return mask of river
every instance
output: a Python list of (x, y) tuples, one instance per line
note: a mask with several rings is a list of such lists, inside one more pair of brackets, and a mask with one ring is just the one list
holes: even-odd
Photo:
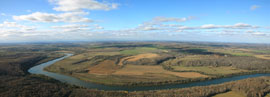
[(32, 74), (40, 74), (48, 76), (60, 81), (66, 83), (70, 84), (84, 87), (92, 89), (105, 90), (114, 90), (133, 91), (137, 91), (154, 90), (169, 89), (180, 88), (184, 88), (196, 86), (204, 86), (216, 84), (220, 84), (226, 82), (234, 81), (248, 78), (264, 76), (270, 76), (270, 74), (260, 74), (242, 75), (227, 78), (223, 78), (211, 80), (208, 80), (199, 82), (195, 82), (183, 84), (172, 84), (168, 85), (150, 86), (131, 86), (133, 87), (127, 86), (111, 86), (93, 83), (80, 80), (74, 77), (60, 74), (46, 71), (45, 72), (44, 68), (55, 63), (56, 62), (60, 61), (73, 55), (74, 54), (67, 54), (66, 56), (49, 61), (45, 63), (40, 64), (29, 69), (28, 72), (30, 72)]

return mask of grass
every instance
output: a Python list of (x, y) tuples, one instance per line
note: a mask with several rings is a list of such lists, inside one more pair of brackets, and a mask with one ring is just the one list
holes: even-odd
[(106, 74), (104, 75), (110, 74), (116, 71), (122, 67), (117, 65), (116, 66), (115, 61), (110, 60), (106, 60), (102, 62), (97, 65), (93, 66), (87, 69), (90, 71), (87, 73), (96, 74)]
[(144, 76), (138, 75), (98, 75), (94, 74), (78, 73), (74, 73), (72, 76), (76, 77), (82, 80), (97, 83), (111, 85), (125, 85), (130, 83), (147, 82), (153, 82), (168, 81), (168, 79), (173, 80), (185, 79), (183, 78), (179, 78), (172, 75), (162, 74), (145, 74)]
[(235, 73), (243, 72), (246, 70), (242, 70), (231, 67), (218, 67), (202, 66), (195, 67), (195, 66), (190, 67), (184, 66), (173, 66), (171, 67), (175, 69), (173, 70), (180, 71), (195, 71), (202, 72), (206, 74), (217, 75), (223, 75)]
[[(82, 60), (87, 58), (88, 57), (82, 54), (81, 54), (79, 55), (72, 56), (61, 61), (56, 62), (56, 63), (45, 68), (45, 70), (51, 71), (53, 72), (67, 72), (72, 71), (85, 69), (89, 67), (87, 62), (85, 63), (73, 65), (71, 64), (78, 61), (78, 60)], [(64, 71), (63, 70), (64, 68)]]
[(86, 53), (75, 55), (61, 61), (57, 62), (54, 64), (50, 66), (45, 68), (45, 70), (51, 71), (54, 72), (73, 72), (75, 71), (88, 69), (93, 63), (92, 61), (89, 61), (81, 63), (75, 65), (72, 63), (75, 63), (82, 60), (90, 59), (95, 56), (100, 55), (106, 56), (110, 56), (119, 54), (119, 52), (89, 52), (87, 53)]
[(164, 74), (171, 75), (179, 77), (190, 78), (206, 77), (208, 76), (199, 73), (193, 72), (175, 72), (167, 71), (162, 68), (162, 66), (153, 66), (137, 65), (128, 65), (123, 68), (119, 70), (112, 74), (117, 75), (137, 75), (154, 74)]
[(257, 53), (261, 53), (270, 54), (270, 50), (253, 50), (253, 52)]
[(124, 61), (136, 61), (143, 58), (154, 58), (160, 56), (158, 54), (150, 53), (146, 53), (144, 54), (140, 54), (132, 56), (126, 57), (121, 59), (118, 65), (122, 66)]
[(147, 53), (145, 54), (141, 54), (133, 56), (130, 56), (127, 61), (136, 61), (143, 58), (154, 58), (159, 56), (156, 54), (151, 53)]
[(145, 53), (157, 52), (161, 51), (163, 51), (156, 48), (148, 47), (135, 47), (137, 48), (126, 50), (120, 51), (121, 54), (128, 55), (133, 55)]
[(230, 52), (228, 53), (234, 56), (253, 56), (253, 54), (247, 53), (242, 53), (234, 52), (232, 53)]
[(253, 55), (257, 58), (258, 58), (270, 60), (270, 55)]
[(156, 82), (172, 80), (177, 80), (191, 78), (206, 77), (208, 77), (199, 73), (193, 72), (173, 72), (164, 70), (161, 66), (153, 66), (133, 65), (126, 65), (124, 68), (116, 70), (114, 73), (105, 75), (103, 74), (99, 74), (88, 72), (90, 73), (73, 73), (72, 76), (76, 77), (82, 80), (98, 83), (110, 85), (123, 85), (131, 83), (146, 82)]
[(212, 97), (247, 97), (242, 93), (241, 93), (233, 91), (229, 91), (229, 92), (218, 94)]

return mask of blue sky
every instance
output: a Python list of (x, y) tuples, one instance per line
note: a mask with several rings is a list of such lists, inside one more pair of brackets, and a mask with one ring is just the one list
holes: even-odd
[(92, 41), (129, 40), (162, 40), (185, 41), (200, 41), (223, 42), (265, 43), (270, 43), (270, 0), (0, 0), (0, 42), (42, 42), (65, 41)]

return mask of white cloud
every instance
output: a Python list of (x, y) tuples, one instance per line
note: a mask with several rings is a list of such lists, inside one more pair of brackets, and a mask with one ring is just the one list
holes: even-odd
[(78, 32), (83, 31), (91, 29), (87, 27), (90, 27), (88, 25), (78, 24), (69, 24), (71, 25), (66, 25), (56, 26), (52, 26), (52, 28), (61, 30), (58, 32)]
[(136, 30), (147, 31), (156, 30), (162, 30), (159, 28), (155, 27), (152, 25), (141, 25), (136, 28), (132, 30)]
[(96, 29), (103, 29), (105, 28), (97, 24), (95, 24), (92, 26)]
[(185, 22), (185, 21), (193, 19), (193, 17), (187, 17), (181, 18), (167, 17), (156, 17), (152, 19), (152, 21), (157, 22)]
[(252, 33), (252, 35), (259, 36), (267, 36), (267, 34), (265, 33), (259, 32), (256, 32)]
[(230, 27), (233, 28), (256, 28), (256, 26), (253, 26), (249, 24), (241, 23), (237, 23), (233, 26)]
[[(118, 4), (114, 3), (99, 2), (95, 0), (50, 0), (48, 1), (56, 5), (53, 9), (57, 11), (66, 11), (68, 12), (58, 14), (41, 12), (37, 12), (30, 14), (27, 15), (13, 16), (14, 21), (15, 20), (20, 20), (38, 22), (67, 22), (71, 23), (78, 22), (92, 22), (94, 21), (90, 19), (85, 17), (83, 17), (89, 13), (85, 12), (84, 13), (84, 9), (89, 10), (107, 10), (116, 9), (118, 6)], [(27, 12), (31, 12), (31, 10), (27, 10)]]
[(74, 28), (81, 28), (88, 27), (88, 25), (76, 24), (69, 24), (71, 25), (67, 25), (57, 26), (52, 26), (52, 28), (61, 29)]
[(94, 21), (87, 18), (81, 16), (85, 15), (89, 13), (81, 12), (70, 12), (58, 14), (54, 14), (38, 12), (36, 12), (28, 15), (14, 16), (13, 15), (13, 19), (16, 20), (32, 21), (35, 22), (92, 22)]
[(178, 29), (183, 30), (192, 30), (197, 28), (193, 27), (183, 26), (179, 26), (181, 27), (178, 27)]
[(261, 7), (258, 5), (252, 5), (250, 8), (250, 10), (255, 10)]
[(56, 4), (57, 7), (52, 8), (57, 11), (82, 11), (83, 9), (92, 10), (104, 10), (108, 11), (109, 10), (116, 9), (118, 6), (118, 4), (114, 3), (99, 2), (95, 0), (49, 0), (51, 3)]
[(3, 31), (3, 29), (15, 29), (28, 30), (33, 30), (36, 28), (32, 26), (27, 26), (18, 24), (15, 22), (10, 22), (4, 21), (1, 25), (0, 23), (0, 27)]
[(218, 25), (210, 24), (206, 24), (199, 27), (202, 29), (210, 29), (219, 28), (221, 26)]
[(194, 19), (195, 18), (191, 16), (189, 17), (180, 18), (172, 17), (156, 17), (154, 18), (150, 21), (145, 22), (141, 25), (161, 25), (162, 23), (169, 22), (179, 22), (177, 23), (182, 22), (186, 22), (186, 21)]
[(78, 32), (87, 31), (88, 30), (89, 31), (100, 30), (104, 28), (96, 24), (92, 25), (78, 24), (70, 24), (68, 25), (54, 26), (52, 26), (52, 28), (60, 30), (60, 32)]
[(174, 22), (178, 23), (187, 21), (192, 19), (195, 17), (186, 17), (182, 18), (170, 17), (156, 17), (151, 20), (146, 22), (144, 22), (137, 27), (138, 28), (132, 29), (135, 30), (149, 31), (158, 30), (166, 30), (170, 28), (179, 27), (183, 26), (182, 25), (174, 24), (165, 24), (163, 23), (170, 22)]
[(143, 32), (163, 32), (165, 33), (178, 31), (176, 32), (188, 32), (188, 30), (196, 30), (213, 29), (252, 29), (259, 28), (258, 26), (254, 26), (249, 24), (241, 23), (237, 23), (233, 25), (223, 25), (207, 24), (200, 26), (191, 27), (189, 26), (179, 25), (179, 22), (184, 22), (195, 18), (191, 17), (181, 18), (165, 17), (156, 17), (151, 20), (143, 23), (139, 25), (140, 26), (134, 28), (128, 29), (128, 31)]
[(7, 38), (20, 36), (22, 35), (26, 32), (32, 32), (36, 30), (36, 27), (23, 25), (19, 24), (15, 22), (9, 22), (5, 21), (1, 24), (0, 25), (0, 38), (1, 36), (0, 40), (1, 39)]
[(260, 28), (258, 26), (254, 26), (249, 24), (241, 23), (237, 23), (233, 25), (221, 25), (207, 24), (201, 26), (198, 28), (205, 29), (216, 29), (220, 28), (231, 29), (247, 29)]
[(267, 34), (267, 32), (257, 31), (249, 30), (245, 32), (255, 36), (268, 36), (269, 35), (269, 31)]

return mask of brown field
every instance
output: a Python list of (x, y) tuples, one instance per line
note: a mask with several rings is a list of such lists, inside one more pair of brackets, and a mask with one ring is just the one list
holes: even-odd
[(255, 57), (259, 58), (264, 59), (270, 60), (270, 55), (255, 55)]
[(161, 66), (150, 66), (134, 65), (126, 65), (125, 67), (113, 73), (115, 75), (137, 75), (154, 74), (164, 74), (173, 75), (178, 77), (193, 78), (202, 77), (206, 77), (208, 76), (195, 72), (173, 72), (164, 70)]
[(234, 50), (247, 51), (245, 52), (253, 51), (249, 49), (239, 48)]
[(218, 94), (212, 97), (245, 97), (247, 97), (243, 95), (245, 94), (242, 93), (231, 91), (228, 92), (219, 94)]
[(106, 60), (102, 62), (97, 65), (96, 65), (87, 69), (90, 71), (87, 73), (94, 74), (100, 74), (107, 75), (112, 73), (116, 71), (120, 68), (121, 68), (121, 67), (114, 64), (115, 61), (110, 60)]
[(140, 59), (147, 58), (154, 58), (160, 56), (158, 54), (150, 53), (146, 53), (144, 54), (140, 54), (132, 56), (126, 57), (121, 59), (118, 65), (122, 66), (123, 65), (123, 61), (136, 61)]

